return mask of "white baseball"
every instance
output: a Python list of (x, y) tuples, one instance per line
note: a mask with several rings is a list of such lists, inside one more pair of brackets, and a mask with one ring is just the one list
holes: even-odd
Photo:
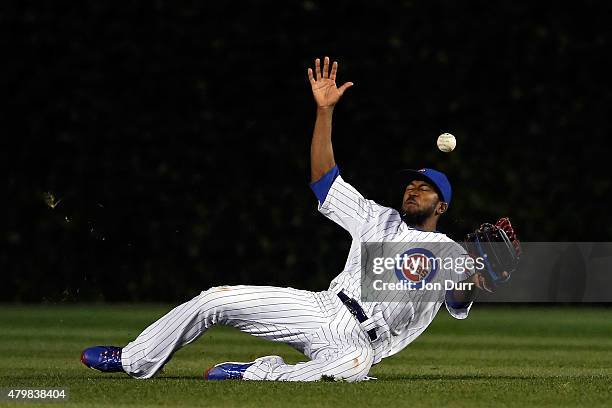
[(454, 150), (456, 146), (456, 139), (452, 134), (448, 133), (443, 133), (438, 137), (437, 142), (437, 147), (443, 152), (450, 152)]

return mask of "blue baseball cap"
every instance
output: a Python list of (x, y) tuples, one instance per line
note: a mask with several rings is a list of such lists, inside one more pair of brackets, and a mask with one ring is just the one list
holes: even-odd
[(418, 170), (408, 169), (400, 171), (400, 175), (402, 182), (406, 185), (415, 180), (423, 180), (431, 184), (436, 189), (441, 201), (445, 202), (450, 205), (452, 194), (452, 189), (449, 180), (445, 174), (436, 170), (428, 168), (423, 168)]

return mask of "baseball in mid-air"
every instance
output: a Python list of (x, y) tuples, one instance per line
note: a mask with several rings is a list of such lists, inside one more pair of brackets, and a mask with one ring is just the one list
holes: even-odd
[(454, 150), (456, 146), (456, 139), (452, 134), (448, 133), (443, 133), (438, 137), (437, 142), (437, 147), (443, 152), (450, 152)]

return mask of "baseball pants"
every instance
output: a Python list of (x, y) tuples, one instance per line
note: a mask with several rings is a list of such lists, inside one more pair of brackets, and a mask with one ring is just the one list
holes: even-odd
[(315, 381), (325, 376), (351, 381), (360, 381), (366, 377), (372, 364), (380, 360), (378, 348), (371, 340), (355, 318), (332, 291), (313, 292), (288, 288), (240, 285), (213, 287), (174, 309), (148, 327), (133, 341), (122, 349), (122, 365), (126, 372), (133, 377), (143, 379), (152, 377), (169, 361), (175, 351), (197, 339), (215, 324), (228, 325), (255, 336), (288, 344), (305, 354), (311, 360), (293, 365), (287, 364), (279, 357), (259, 358), (244, 374), (244, 380)]

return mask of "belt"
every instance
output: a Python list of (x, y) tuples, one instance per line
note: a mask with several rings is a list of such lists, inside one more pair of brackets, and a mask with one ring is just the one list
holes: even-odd
[[(342, 291), (340, 291), (337, 295), (343, 303), (355, 318), (361, 323), (362, 323), (368, 319), (368, 317), (365, 313), (362, 308), (359, 304), (355, 299), (351, 298)], [(367, 333), (371, 340), (374, 341), (378, 338), (375, 327), (367, 331)]]

